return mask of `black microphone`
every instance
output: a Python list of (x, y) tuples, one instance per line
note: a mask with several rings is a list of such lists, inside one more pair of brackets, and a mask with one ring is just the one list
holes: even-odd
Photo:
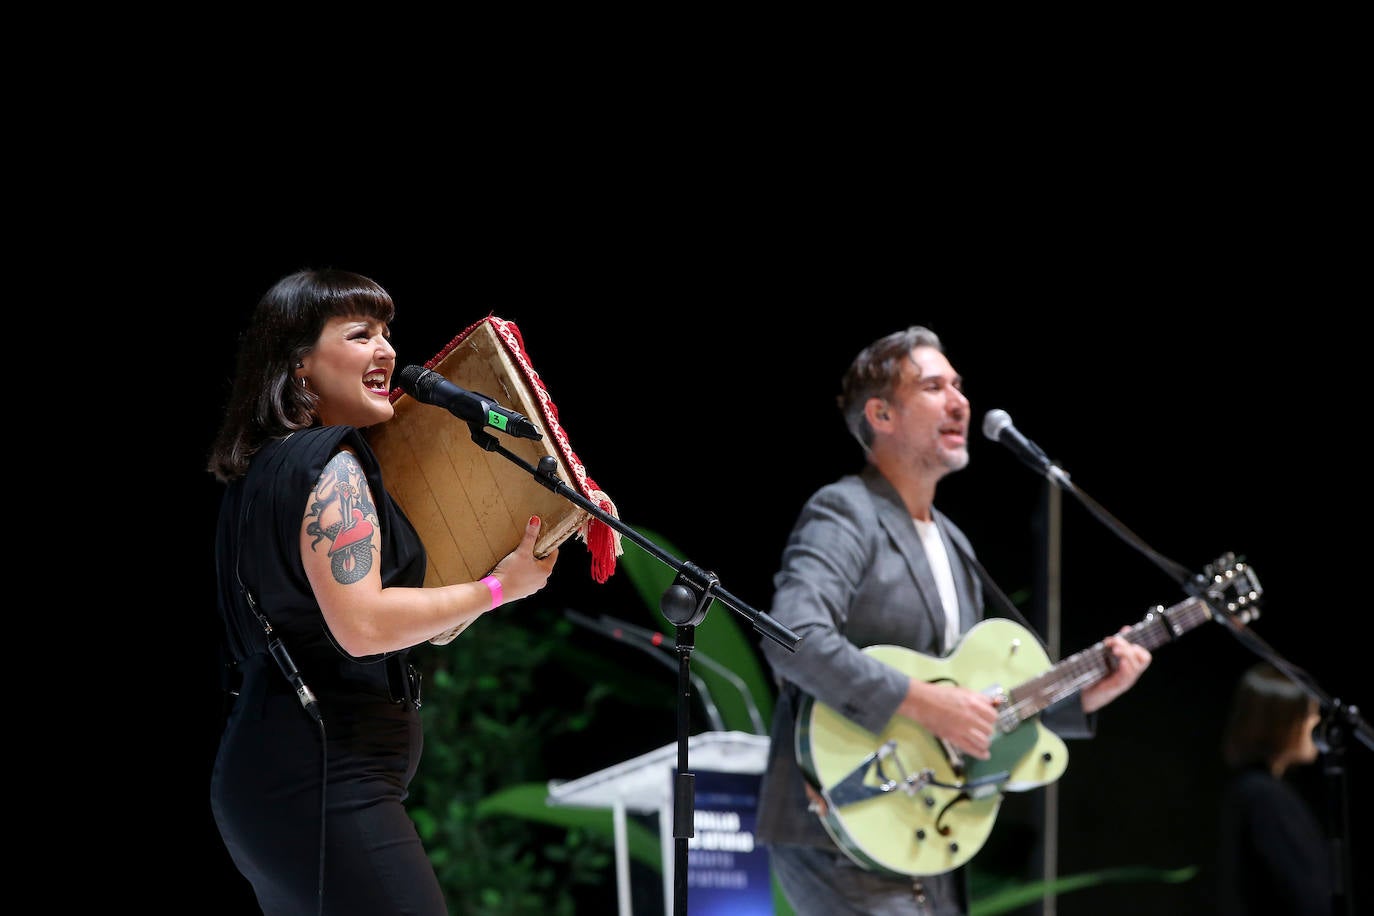
[[(763, 735), (767, 734), (761, 715), (748, 687), (742, 679), (728, 668), (696, 648), (693, 653), (695, 659), (728, 681), (740, 694), (755, 729), (754, 734)], [(670, 651), (676, 651), (676, 641), (672, 638), (652, 630), (647, 630), (603, 614), (600, 619), (603, 623), (638, 636)]]
[(268, 644), (269, 650), (288, 681), (294, 688), (302, 705), (315, 721), (322, 722), (322, 717), (315, 697), (304, 681), (280, 638), (272, 638)]
[[(565, 616), (572, 621), (616, 640), (633, 646), (649, 653), (673, 670), (678, 670), (678, 664), (656, 650), (675, 651), (675, 641), (656, 632), (635, 628), (602, 614), (601, 620), (595, 620), (570, 609), (564, 609)], [(718, 732), (724, 730), (724, 724), (717, 706), (705, 682), (694, 671), (689, 676), (713, 729)]]
[(1009, 414), (1002, 409), (994, 409), (986, 412), (982, 426), (983, 434), (988, 438), (1003, 444), (1034, 470), (1043, 474), (1053, 482), (1058, 483), (1067, 482), (1068, 474), (1051, 462), (1047, 455), (1033, 442), (1016, 429)]
[(516, 437), (540, 440), (543, 434), (522, 414), (503, 407), (486, 395), (468, 391), (451, 382), (442, 375), (412, 364), (399, 372), (398, 383), (402, 389), (423, 403), (443, 407), (460, 419), (491, 427)]

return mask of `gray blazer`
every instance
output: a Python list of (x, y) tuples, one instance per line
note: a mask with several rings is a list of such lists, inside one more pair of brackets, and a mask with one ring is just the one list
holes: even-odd
[[(953, 647), (943, 645), (944, 613), (930, 566), (910, 515), (894, 487), (870, 465), (861, 474), (847, 476), (818, 490), (805, 504), (784, 548), (780, 570), (775, 577), (771, 616), (802, 638), (794, 653), (765, 638), (760, 645), (780, 687), (771, 730), (769, 758), (762, 785), (756, 830), (760, 842), (829, 847), (834, 845), (817, 816), (808, 812), (803, 775), (795, 756), (795, 728), (800, 690), (872, 732), (881, 732), (906, 696), (908, 676), (860, 651), (865, 647), (882, 644), (899, 645), (934, 657), (946, 654)], [(962, 634), (983, 616), (983, 586), (978, 574), (963, 559), (974, 552), (963, 532), (938, 510), (931, 510), (952, 565)], [(1076, 697), (1058, 706), (1076, 718), (1055, 731), (1091, 734)]]

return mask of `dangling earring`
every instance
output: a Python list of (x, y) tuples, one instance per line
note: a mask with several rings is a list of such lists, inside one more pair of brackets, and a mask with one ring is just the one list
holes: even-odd
[(301, 376), (300, 380), (301, 386), (304, 389), (308, 390), (308, 377)]

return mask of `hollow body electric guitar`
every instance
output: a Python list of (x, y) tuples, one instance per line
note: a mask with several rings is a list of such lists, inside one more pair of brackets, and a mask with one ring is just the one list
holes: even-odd
[[(991, 832), (1004, 793), (1032, 790), (1055, 781), (1066, 771), (1068, 756), (1064, 741), (1041, 724), (1037, 715), (1050, 705), (1108, 676), (1115, 660), (1104, 641), (1054, 664), (1034, 634), (1009, 619), (989, 618), (969, 629), (948, 657), (937, 658), (894, 645), (869, 646), (862, 651), (911, 677), (978, 690), (1000, 699), (997, 728), (987, 761), (967, 758), (905, 716), (895, 715), (877, 735), (808, 696), (798, 710), (796, 756), (802, 770), (826, 802), (821, 819), (834, 841), (856, 864), (898, 877), (942, 874), (966, 863), (981, 849)], [(1257, 617), (1261, 587), (1252, 570), (1228, 553), (1198, 578), (1201, 593), (1168, 608), (1157, 606), (1122, 637), (1152, 650), (1213, 618), (1216, 609), (1245, 624)]]

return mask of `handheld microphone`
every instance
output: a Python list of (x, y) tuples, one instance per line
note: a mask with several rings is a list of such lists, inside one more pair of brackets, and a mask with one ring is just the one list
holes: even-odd
[(983, 433), (987, 438), (1001, 443), (1015, 454), (1032, 469), (1043, 474), (1053, 482), (1058, 483), (1067, 482), (1068, 474), (1051, 462), (1047, 455), (1033, 442), (1016, 429), (1009, 414), (1002, 409), (994, 409), (986, 412), (982, 426)]
[(459, 419), (491, 427), (516, 437), (538, 440), (543, 439), (540, 431), (522, 414), (503, 407), (486, 395), (471, 392), (451, 382), (442, 375), (419, 366), (412, 365), (403, 368), (398, 375), (398, 383), (402, 389), (421, 402), (445, 408)]
[(273, 637), (268, 644), (269, 650), (288, 681), (294, 688), (303, 707), (315, 721), (322, 722), (322, 717), (315, 697), (304, 681), (280, 638)]

